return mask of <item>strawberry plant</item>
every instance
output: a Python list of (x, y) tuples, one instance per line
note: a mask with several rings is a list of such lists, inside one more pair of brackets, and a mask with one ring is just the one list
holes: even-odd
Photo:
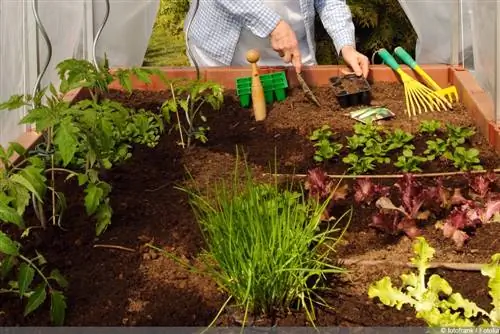
[[(219, 110), (223, 102), (223, 87), (216, 83), (208, 81), (203, 81), (192, 80), (170, 85), (172, 97), (163, 103), (161, 109), (166, 121), (170, 123), (174, 112), (176, 116), (176, 122), (174, 126), (180, 134), (180, 140), (179, 145), (185, 148), (189, 148), (194, 138), (204, 144), (208, 141), (207, 134), (209, 127), (198, 125), (197, 121), (205, 122), (207, 120), (202, 111), (202, 107), (207, 104), (211, 105), (212, 110)], [(180, 114), (182, 114), (182, 122)], [(186, 140), (183, 139), (186, 135)]]
[(323, 125), (321, 128), (314, 130), (312, 134), (309, 139), (314, 142), (314, 146), (316, 150), (314, 154), (314, 161), (321, 162), (332, 159), (340, 154), (340, 151), (343, 147), (343, 145), (339, 143), (335, 143), (331, 141), (334, 134), (329, 125)]
[(401, 274), (402, 287), (394, 287), (391, 278), (387, 276), (378, 281), (371, 284), (368, 290), (369, 299), (377, 298), (382, 304), (400, 310), (406, 305), (413, 307), (416, 312), (416, 317), (425, 321), (429, 327), (496, 327), (500, 326), (500, 279), (500, 253), (494, 254), (491, 258), (490, 263), (485, 265), (481, 270), (482, 275), (488, 278), (488, 286), (493, 308), (489, 312), (467, 299), (458, 292), (454, 292), (449, 283), (437, 274), (428, 275), (427, 271), (430, 267), (430, 262), (436, 252), (423, 237), (418, 237), (414, 243), (413, 248), (415, 256), (411, 259), (411, 263), (417, 267), (417, 273)]

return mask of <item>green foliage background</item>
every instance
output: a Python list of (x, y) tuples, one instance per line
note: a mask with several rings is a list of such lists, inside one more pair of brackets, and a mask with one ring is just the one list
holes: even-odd
[[(415, 52), (416, 34), (400, 5), (396, 0), (347, 0), (353, 15), (356, 30), (357, 46), (359, 50), (369, 57), (378, 49), (384, 47), (391, 50), (399, 44), (411, 53)], [(187, 60), (183, 29), (184, 19), (189, 7), (189, 0), (161, 0), (160, 8), (148, 49), (146, 54), (145, 65), (150, 66), (184, 66), (189, 64)], [(338, 64), (339, 60), (330, 38), (324, 29), (318, 17), (316, 23), (317, 59), (320, 64)]]

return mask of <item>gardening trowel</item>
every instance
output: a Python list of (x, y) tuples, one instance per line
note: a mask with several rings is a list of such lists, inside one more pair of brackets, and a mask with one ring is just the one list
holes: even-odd
[[(303, 78), (301, 73), (297, 72), (296, 71), (297, 78), (300, 85), (307, 98), (309, 99), (319, 107), (321, 106), (321, 105), (316, 97)], [(280, 57), (284, 57), (284, 53), (280, 51), (279, 53)]]

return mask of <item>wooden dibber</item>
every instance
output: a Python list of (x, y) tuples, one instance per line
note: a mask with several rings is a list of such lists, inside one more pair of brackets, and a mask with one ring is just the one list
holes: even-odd
[(266, 103), (262, 84), (260, 80), (259, 71), (257, 65), (258, 60), (260, 59), (260, 55), (258, 51), (254, 49), (248, 51), (246, 56), (247, 60), (252, 66), (252, 103), (254, 112), (254, 116), (256, 121), (262, 121), (266, 119), (267, 114), (266, 107)]

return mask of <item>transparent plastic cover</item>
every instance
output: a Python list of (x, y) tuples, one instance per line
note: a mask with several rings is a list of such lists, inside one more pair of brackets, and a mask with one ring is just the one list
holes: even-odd
[[(49, 50), (40, 31), (36, 31), (35, 20), (32, 9), (33, 1), (7, 0), (0, 0), (0, 93), (0, 101), (4, 101), (14, 94), (31, 94), (37, 79), (37, 66), (41, 72), (45, 64)], [(41, 81), (41, 88), (51, 82), (58, 83), (55, 66), (61, 61), (71, 57), (92, 60), (93, 39), (102, 23), (106, 12), (106, 4), (104, 0), (73, 0), (69, 1), (51, 0), (39, 0), (37, 5), (39, 18), (46, 31), (51, 43), (51, 59), (46, 72)], [(111, 66), (140, 66), (143, 62), (159, 6), (159, 0), (110, 0), (110, 10), (108, 19), (96, 46), (96, 57), (98, 61), (106, 55)], [(0, 112), (0, 144), (4, 145), (14, 140), (25, 131), (25, 127), (17, 125), (24, 111)], [(39, 54), (39, 61), (37, 65), (37, 50)]]

